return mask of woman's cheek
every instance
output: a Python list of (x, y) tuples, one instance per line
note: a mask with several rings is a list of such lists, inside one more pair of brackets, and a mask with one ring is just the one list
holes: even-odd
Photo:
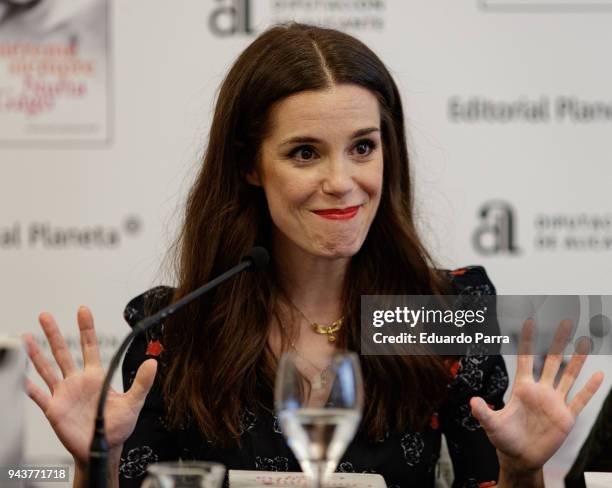
[(364, 174), (362, 181), (362, 188), (369, 194), (371, 198), (376, 198), (381, 195), (383, 181), (382, 166), (381, 163), (380, 167), (375, 167), (371, 169), (368, 173)]

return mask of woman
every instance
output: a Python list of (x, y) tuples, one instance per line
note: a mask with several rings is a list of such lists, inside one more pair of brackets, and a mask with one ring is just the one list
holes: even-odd
[[(245, 274), (178, 314), (146, 338), (134, 340), (124, 361), (125, 394), (112, 393), (107, 408), (107, 433), (114, 463), (109, 475), (115, 485), (138, 486), (147, 463), (180, 457), (219, 460), (229, 468), (289, 470), (300, 469), (280, 434), (272, 409), (272, 385), (280, 352), (294, 349), (303, 361), (299, 369), (312, 385), (319, 380), (335, 349), (359, 350), (359, 302), (361, 294), (494, 293), (482, 268), (468, 268), (452, 273), (436, 272), (416, 233), (412, 211), (412, 199), (401, 100), (395, 83), (378, 57), (357, 39), (333, 30), (295, 24), (272, 28), (257, 38), (238, 58), (220, 88), (204, 163), (188, 200), (184, 225), (178, 244), (178, 288), (158, 288), (131, 301), (125, 315), (131, 324), (169, 301), (176, 300), (236, 262), (252, 245), (260, 244), (272, 250), (273, 264), (266, 273)], [(551, 355), (540, 383), (533, 382), (530, 356), (522, 356), (510, 403), (504, 408), (502, 398), (506, 385), (505, 367), (500, 357), (467, 357), (459, 363), (436, 357), (360, 357), (367, 395), (362, 426), (339, 466), (339, 470), (382, 473), (388, 485), (432, 486), (442, 430), (447, 436), (459, 486), (541, 486), (542, 466), (568, 434), (576, 415), (601, 384), (602, 374), (594, 375), (568, 406), (564, 399), (586, 356), (574, 357), (557, 389), (552, 388), (560, 357)], [(87, 458), (96, 394), (102, 375), (91, 313), (83, 307), (78, 314), (85, 364), (84, 372), (77, 372), (50, 314), (39, 318), (65, 379), (55, 378), (30, 337), (26, 339), (35, 366), (52, 391), (51, 397), (28, 382), (28, 393), (44, 411), (60, 439), (75, 458), (79, 485)], [(145, 358), (159, 355), (161, 367), (152, 391), (157, 363)], [(322, 325), (334, 325), (333, 338)]]

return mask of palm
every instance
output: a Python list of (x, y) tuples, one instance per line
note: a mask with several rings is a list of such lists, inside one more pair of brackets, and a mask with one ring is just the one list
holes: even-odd
[(573, 415), (554, 389), (533, 382), (520, 384), (515, 387), (509, 402), (503, 409), (494, 413), (495, 421), (494, 426), (487, 432), (492, 443), (508, 456), (517, 459), (526, 469), (536, 469), (544, 464), (560, 446), (574, 425), (575, 420)]
[[(64, 380), (58, 380), (52, 368), (30, 337), (26, 339), (28, 352), (37, 370), (50, 388), (52, 396), (45, 393), (28, 380), (28, 393), (41, 408), (59, 439), (69, 452), (79, 461), (86, 462), (88, 458), (99, 396), (105, 373), (100, 363), (99, 353), (91, 316), (88, 311), (80, 310), (79, 317), (85, 367), (80, 372), (76, 369), (60, 333), (51, 316), (41, 314), (41, 324), (50, 343), (52, 351), (64, 375)], [(106, 437), (110, 449), (121, 445), (133, 431), (138, 415), (155, 374), (155, 361), (146, 361), (139, 369), (131, 389), (125, 393), (119, 393), (111, 389), (108, 394), (105, 407)]]
[[(86, 371), (79, 375), (66, 378), (55, 390), (45, 414), (50, 424), (65, 447), (79, 459), (87, 459), (91, 442), (98, 398), (103, 379), (103, 370), (97, 371)], [(106, 407), (106, 427), (107, 441), (110, 448), (120, 444), (129, 436), (137, 418), (117, 392), (110, 390)]]
[(570, 403), (566, 403), (567, 395), (575, 380), (586, 358), (586, 351), (578, 351), (572, 358), (556, 386), (554, 381), (562, 359), (560, 351), (564, 349), (569, 333), (568, 324), (562, 323), (558, 330), (550, 352), (546, 360), (540, 381), (536, 382), (533, 377), (533, 357), (530, 353), (530, 348), (533, 337), (533, 324), (526, 323), (523, 331), (521, 348), (523, 352), (518, 358), (517, 376), (507, 405), (499, 411), (490, 410), (482, 399), (472, 399), (473, 413), (483, 426), (489, 438), (500, 454), (500, 462), (510, 462), (514, 468), (525, 470), (535, 470), (541, 468), (561, 445), (575, 424), (576, 417), (597, 390), (604, 376), (599, 373), (593, 375), (582, 390), (576, 394)]

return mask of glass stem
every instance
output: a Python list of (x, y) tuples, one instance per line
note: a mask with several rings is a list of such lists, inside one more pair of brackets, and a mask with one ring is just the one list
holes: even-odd
[(313, 479), (311, 484), (311, 488), (323, 488), (322, 478), (319, 476), (318, 476)]
[(324, 463), (316, 463), (316, 470), (315, 475), (312, 480), (311, 483), (311, 488), (323, 488), (324, 467)]

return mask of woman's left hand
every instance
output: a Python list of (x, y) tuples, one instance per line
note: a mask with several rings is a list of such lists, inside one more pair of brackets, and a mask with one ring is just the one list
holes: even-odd
[(491, 410), (482, 398), (474, 397), (470, 402), (472, 413), (485, 430), (490, 440), (497, 450), (500, 463), (500, 480), (505, 475), (511, 477), (527, 477), (539, 472), (547, 460), (557, 451), (572, 429), (578, 415), (596, 392), (603, 381), (603, 371), (593, 374), (582, 389), (567, 403), (567, 396), (583, 366), (589, 351), (589, 341), (585, 339), (578, 343), (576, 350), (556, 386), (555, 379), (563, 359), (563, 352), (571, 334), (571, 323), (563, 320), (557, 330), (543, 368), (540, 380), (536, 381), (533, 376), (533, 359), (532, 348), (535, 331), (534, 321), (530, 319), (523, 326), (517, 359), (517, 370), (509, 401), (502, 410)]

